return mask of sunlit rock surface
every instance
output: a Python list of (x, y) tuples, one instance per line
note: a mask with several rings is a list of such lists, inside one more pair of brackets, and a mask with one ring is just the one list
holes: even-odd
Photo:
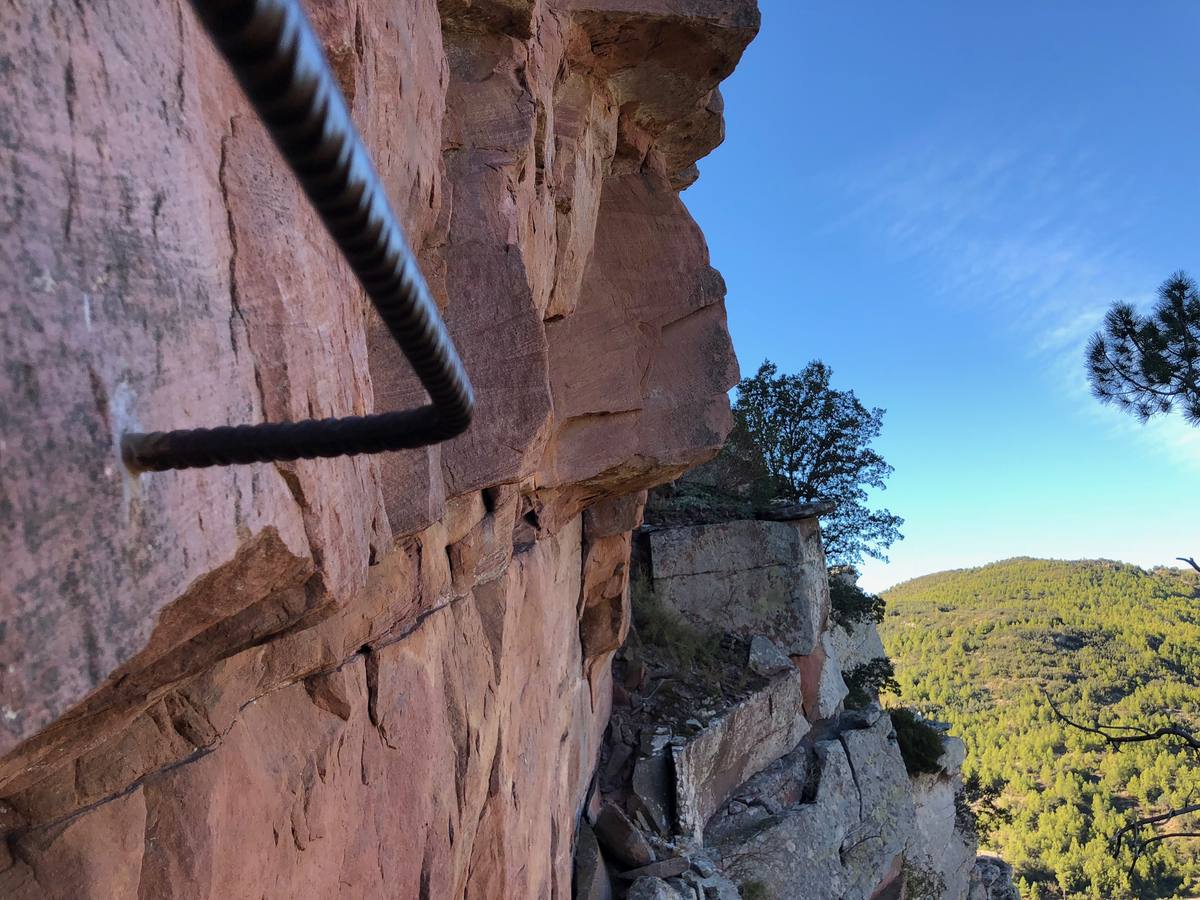
[(651, 574), (657, 599), (700, 628), (721, 628), (748, 636), (767, 635), (788, 655), (808, 655), (816, 651), (829, 611), (830, 602), (824, 555), (816, 518), (779, 522), (747, 519), (709, 524), (655, 529), (649, 533)]
[[(976, 838), (961, 801), (964, 744), (945, 735), (935, 773), (909, 775), (891, 715), (870, 695), (850, 697), (843, 674), (885, 654), (873, 621), (841, 625), (832, 613), (816, 508), (797, 511), (807, 517), (777, 521), (743, 518), (738, 504), (688, 491), (685, 478), (668, 489), (652, 491), (634, 545), (633, 637), (619, 653), (613, 705), (596, 784), (606, 816), (616, 805), (627, 812), (626, 820), (679, 875), (641, 886), (648, 896), (742, 896), (842, 900), (964, 900), (983, 875), (974, 871)], [(611, 880), (635, 876), (616, 849), (600, 846)]]
[(468, 435), (438, 448), (375, 457), (127, 476), (115, 448), (122, 432), (354, 413), (412, 406), (422, 394), (185, 4), (16, 2), (0, 30), (0, 325), (7, 378), (0, 379), (0, 798), (0, 895), (18, 897), (568, 897), (574, 836), (610, 708), (609, 662), (628, 625), (628, 534), (641, 518), (635, 495), (711, 455), (730, 427), (727, 393), (737, 376), (723, 309), (724, 286), (678, 193), (722, 136), (720, 83), (759, 25), (754, 0), (410, 0), (316, 0), (306, 5), (478, 391), (479, 419)]

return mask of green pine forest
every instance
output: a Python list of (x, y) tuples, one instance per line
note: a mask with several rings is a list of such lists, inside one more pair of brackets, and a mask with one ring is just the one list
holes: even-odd
[[(984, 846), (1013, 864), (1023, 898), (1183, 898), (1200, 896), (1200, 838), (1152, 843), (1130, 874), (1132, 849), (1114, 856), (1108, 839), (1131, 815), (1153, 813), (1200, 799), (1200, 758), (1165, 741), (1124, 746), (1118, 751), (1056, 719), (1045, 698), (1047, 692), (1070, 718), (1155, 726), (1172, 722), (1200, 728), (1200, 577), (1189, 570), (1163, 568), (1150, 571), (1112, 561), (1063, 561), (1017, 558), (977, 568), (937, 573), (886, 590), (887, 610), (880, 630), (897, 672), (901, 703), (951, 725), (969, 749), (964, 774), (978, 773), (985, 783), (1004, 779), (1002, 802), (1012, 818), (994, 827)], [(1200, 818), (1186, 817), (1171, 823), (1171, 831), (1200, 831)]]

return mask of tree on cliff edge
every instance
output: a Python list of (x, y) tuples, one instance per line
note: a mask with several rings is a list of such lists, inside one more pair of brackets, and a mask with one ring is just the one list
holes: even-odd
[(1200, 297), (1195, 283), (1181, 271), (1166, 280), (1158, 290), (1159, 299), (1151, 313), (1143, 317), (1128, 303), (1116, 303), (1107, 313), (1103, 330), (1093, 335), (1087, 350), (1088, 375), (1095, 395), (1104, 403), (1113, 403), (1135, 414), (1143, 421), (1178, 407), (1192, 424), (1200, 426)]
[(883, 489), (893, 469), (870, 445), (881, 431), (884, 409), (865, 407), (852, 391), (839, 391), (830, 386), (831, 369), (822, 362), (813, 360), (797, 375), (780, 374), (776, 365), (766, 360), (755, 375), (739, 382), (734, 410), (735, 426), (725, 451), (754, 485), (754, 492), (790, 502), (833, 501), (835, 510), (821, 519), (826, 552), (831, 565), (855, 565), (865, 556), (886, 560), (884, 551), (899, 538), (903, 519), (884, 509), (869, 508), (867, 488)]

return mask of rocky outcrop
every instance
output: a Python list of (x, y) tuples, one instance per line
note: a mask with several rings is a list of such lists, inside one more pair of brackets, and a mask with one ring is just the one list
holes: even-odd
[(718, 627), (748, 636), (761, 634), (771, 638), (788, 654), (806, 656), (815, 651), (830, 607), (824, 555), (815, 518), (779, 522), (747, 520), (653, 530), (649, 535), (651, 570), (655, 597), (699, 627)]
[[(619, 653), (613, 710), (596, 785), (607, 817), (615, 806), (629, 811), (624, 821), (641, 830), (661, 862), (625, 873), (630, 861), (618, 846), (605, 850), (612, 879), (637, 878), (637, 891), (653, 897), (704, 897), (699, 881), (758, 898), (968, 900), (976, 849), (974, 833), (960, 802), (963, 743), (947, 735), (934, 771), (910, 775), (892, 717), (874, 701), (846, 710), (848, 691), (842, 675), (884, 655), (874, 622), (834, 622), (815, 507), (806, 520), (763, 518), (713, 521), (685, 485), (654, 493), (634, 545), (633, 640)], [(804, 654), (781, 652), (779, 640)]]
[(993, 856), (981, 855), (976, 861), (971, 876), (968, 900), (1020, 900), (1019, 893), (1013, 882), (1012, 867), (1002, 860)]
[(478, 390), (479, 417), (468, 435), (437, 448), (380, 456), (129, 476), (116, 450), (122, 432), (352, 413), (412, 406), (422, 395), (184, 3), (48, 4), (29, 1), (8, 9), (0, 39), (0, 293), (6, 379), (0, 382), (0, 545), (6, 565), (0, 573), (0, 894), (13, 897), (242, 896), (564, 897), (570, 891), (574, 837), (610, 712), (610, 660), (628, 628), (628, 549), (643, 490), (706, 458), (724, 440), (736, 367), (724, 321), (723, 284), (678, 193), (722, 134), (718, 82), (729, 73), (759, 24), (753, 0), (423, 0), (400, 4), (322, 0), (307, 7)]
[(736, 787), (796, 746), (811, 727), (804, 716), (800, 672), (793, 670), (777, 677), (746, 700), (725, 711), (695, 737), (673, 745), (671, 759), (675, 782), (676, 825), (681, 833), (698, 839), (705, 824)]
[[(915, 827), (908, 843), (907, 861), (915, 879), (923, 879), (927, 887), (927, 895), (957, 898), (967, 897), (977, 848), (974, 836), (962, 821), (956, 800), (962, 789), (961, 768), (965, 755), (965, 747), (960, 739), (948, 735), (944, 740), (945, 751), (939, 762), (940, 772), (916, 775), (911, 781), (915, 809)], [(921, 900), (918, 892), (911, 892), (916, 900)]]
[(842, 673), (848, 673), (857, 667), (873, 660), (885, 658), (886, 653), (877, 629), (872, 621), (852, 623), (850, 628), (838, 627), (830, 629), (826, 636), (832, 645), (832, 652), (837, 656)]
[[(714, 846), (725, 872), (737, 881), (761, 883), (776, 897), (793, 896), (801, 884), (812, 898), (869, 898), (899, 876), (906, 844), (913, 830), (915, 814), (908, 781), (888, 716), (882, 713), (867, 729), (845, 731), (837, 740), (816, 742), (811, 762), (803, 750), (778, 770), (765, 774), (738, 791), (736, 804), (712, 823), (705, 839)], [(779, 780), (802, 784), (800, 767), (815, 783), (815, 796), (809, 799), (803, 790), (778, 791)]]

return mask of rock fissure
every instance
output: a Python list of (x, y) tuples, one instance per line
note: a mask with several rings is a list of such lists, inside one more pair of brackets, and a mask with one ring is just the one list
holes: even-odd
[(861, 785), (856, 770), (853, 753), (840, 734), (837, 739), (845, 753), (849, 772), (855, 788), (855, 792), (857, 796), (858, 816), (859, 821), (863, 821), (865, 817), (863, 805), (863, 794)]

